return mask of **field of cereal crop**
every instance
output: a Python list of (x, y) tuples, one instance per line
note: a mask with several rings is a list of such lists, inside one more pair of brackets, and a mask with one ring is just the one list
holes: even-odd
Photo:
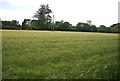
[(116, 78), (117, 76), (117, 67), (118, 43), (118, 34), (101, 33), (77, 32), (66, 32), (54, 31), (56, 32), (48, 31), (29, 31), (21, 30), (17, 31), (13, 30), (6, 31), (8, 30), (2, 30), (2, 44), (3, 72), (3, 79), (109, 79)]

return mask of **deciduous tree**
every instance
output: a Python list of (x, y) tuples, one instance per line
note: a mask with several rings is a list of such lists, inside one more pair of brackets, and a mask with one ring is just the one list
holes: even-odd
[(50, 15), (50, 13), (52, 13), (51, 9), (50, 9), (48, 4), (46, 5), (44, 4), (39, 6), (41, 7), (37, 10), (39, 11), (36, 11), (35, 15), (33, 16), (38, 19), (38, 25), (39, 29), (48, 29), (46, 28), (50, 25), (48, 24), (51, 24), (52, 18)]

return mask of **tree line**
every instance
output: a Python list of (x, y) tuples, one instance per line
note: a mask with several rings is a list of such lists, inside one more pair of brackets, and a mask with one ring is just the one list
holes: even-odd
[(40, 7), (36, 12), (33, 17), (37, 19), (32, 20), (30, 19), (24, 19), (21, 26), (19, 23), (20, 22), (16, 20), (8, 21), (2, 21), (2, 29), (7, 29), (22, 30), (47, 30), (62, 31), (74, 31), (89, 32), (96, 32), (111, 33), (120, 33), (119, 28), (120, 30), (120, 26), (119, 23), (114, 24), (109, 27), (104, 26), (106, 25), (101, 25), (98, 27), (97, 27), (94, 25), (89, 24), (87, 23), (79, 22), (75, 25), (77, 26), (73, 26), (70, 22), (64, 21), (63, 20), (54, 22), (52, 19), (52, 18), (50, 14), (51, 12), (52, 14), (52, 10), (50, 9), (48, 3), (47, 5), (44, 4), (40, 5)]

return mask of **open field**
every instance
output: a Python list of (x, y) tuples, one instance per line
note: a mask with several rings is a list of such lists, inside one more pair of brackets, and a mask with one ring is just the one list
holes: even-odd
[(116, 34), (95, 33), (77, 32), (66, 32), (38, 31), (11, 31), (3, 30), (2, 33), (2, 37), (3, 63), (3, 79), (99, 79), (97, 78), (107, 79), (116, 78), (117, 76), (117, 67), (118, 43), (118, 35)]

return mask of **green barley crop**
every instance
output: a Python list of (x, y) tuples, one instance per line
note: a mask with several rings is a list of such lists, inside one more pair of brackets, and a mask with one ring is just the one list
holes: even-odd
[(102, 33), (96, 33), (76, 32), (64, 32), (54, 31), (56, 32), (48, 31), (8, 31), (3, 30), (2, 33), (2, 38), (3, 36), (2, 42), (3, 48), (2, 46), (3, 54), (2, 52), (3, 62), (3, 79), (102, 79), (108, 79), (117, 78), (117, 68), (118, 42), (118, 35), (116, 34)]

